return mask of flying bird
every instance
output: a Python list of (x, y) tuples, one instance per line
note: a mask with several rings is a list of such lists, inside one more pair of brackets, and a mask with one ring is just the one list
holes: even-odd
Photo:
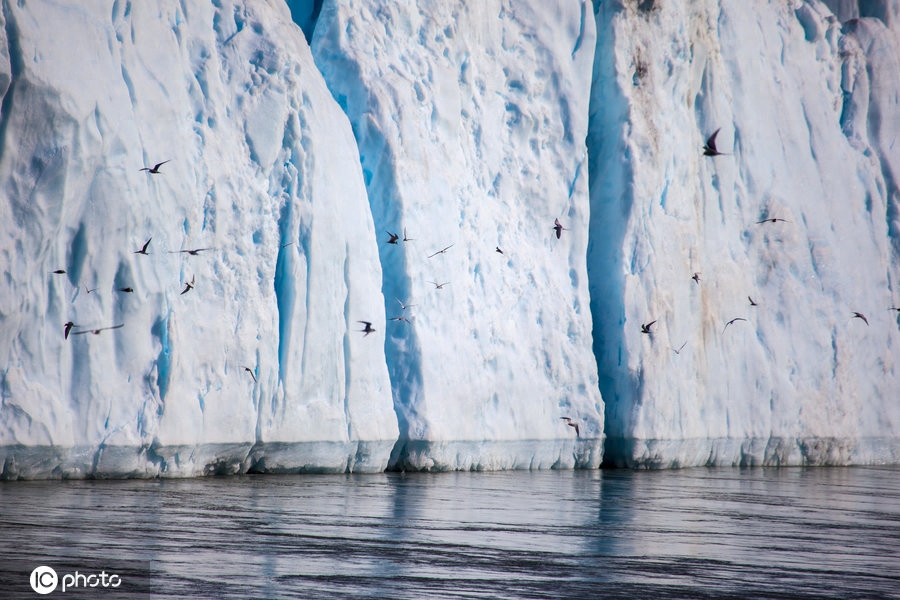
[(703, 154), (706, 156), (716, 156), (726, 154), (719, 151), (716, 146), (716, 140), (717, 136), (721, 129), (720, 127), (707, 139), (706, 143), (703, 148)]
[(403, 241), (405, 242), (412, 241), (416, 241), (412, 238), (408, 238), (405, 227), (403, 230)]
[(450, 245), (426, 257), (429, 258), (429, 259), (439, 254), (444, 254), (449, 249), (455, 245), (453, 244)]
[(253, 371), (253, 370), (246, 366), (242, 366), (243, 370), (247, 372), (251, 377), (255, 383), (257, 382), (257, 378)]
[(402, 316), (396, 316), (398, 317), (393, 317), (388, 320), (395, 321), (404, 321), (409, 323), (410, 321), (406, 317)]
[(195, 249), (190, 249), (175, 251), (169, 251), (169, 253), (186, 253), (193, 256), (197, 256), (200, 252), (209, 250), (212, 248), (197, 248)]
[(390, 237), (390, 238), (387, 242), (387, 243), (392, 244), (398, 244), (397, 239), (398, 241), (399, 237), (397, 234), (386, 231)]
[(64, 328), (64, 335), (65, 339), (67, 339), (71, 330), (75, 327), (80, 327), (70, 321), (65, 323)]
[(400, 306), (401, 310), (405, 310), (409, 307), (416, 306), (415, 304), (405, 304), (397, 298), (395, 296), (395, 299)]
[(895, 311), (900, 312), (900, 307), (891, 307), (887, 310), (891, 310)]
[(555, 221), (553, 228), (555, 230), (557, 239), (561, 239), (561, 232), (564, 230), (568, 230), (568, 229), (562, 226), (557, 217)]
[(782, 218), (772, 217), (774, 218), (768, 218), (758, 221), (757, 220), (757, 224), (761, 224), (769, 222), (774, 223), (780, 222), (784, 222), (788, 223), (791, 222), (787, 220)]
[(751, 298), (753, 297), (748, 296), (748, 301), (749, 299), (750, 306), (757, 306), (757, 303)]
[(501, 250), (498, 245), (495, 249), (495, 252), (500, 254), (504, 254), (502, 250)]
[(691, 279), (692, 279), (699, 285), (701, 279), (700, 277), (701, 273), (700, 272), (696, 272), (692, 275)]
[(183, 295), (194, 288), (195, 278), (193, 274), (190, 282), (185, 282), (185, 286), (184, 290), (179, 295)]
[(90, 289), (85, 285), (84, 287), (87, 294), (89, 294), (97, 290), (95, 289), (97, 288)]
[(62, 269), (59, 269), (52, 271), (52, 274), (66, 274), (66, 271)]
[(79, 335), (91, 333), (92, 334), (97, 335), (101, 332), (107, 330), (117, 329), (123, 327), (124, 323), (112, 326), (93, 329), (86, 330), (84, 331), (74, 332), (73, 335)]
[(142, 171), (146, 171), (152, 174), (159, 174), (160, 172), (159, 170), (162, 165), (171, 161), (167, 160), (156, 164), (152, 167), (144, 167), (139, 170)]
[(747, 319), (739, 317), (735, 318), (731, 319), (733, 320), (728, 321), (723, 329), (723, 335), (728, 326), (729, 326), (737, 321), (747, 321)]
[(365, 325), (364, 329), (359, 331), (365, 333), (364, 337), (368, 336), (371, 333), (377, 331), (372, 327), (372, 323), (367, 321), (359, 321), (357, 322)]
[(119, 288), (119, 291), (127, 293), (133, 293), (134, 291), (132, 287), (121, 287), (123, 288)]
[(449, 284), (451, 282), (438, 283), (433, 281), (429, 281), (429, 283), (431, 283), (436, 286), (434, 287), (437, 289), (443, 289), (444, 286)]
[(646, 334), (651, 334), (651, 326), (657, 322), (657, 320), (655, 320), (648, 323), (642, 324), (641, 327), (641, 333)]
[(678, 355), (685, 346), (687, 342), (686, 340), (678, 349), (672, 348), (675, 354)]
[(148, 255), (147, 249), (152, 239), (152, 238), (148, 239), (141, 249), (133, 252), (133, 253), (138, 254)]
[(567, 426), (574, 428), (576, 433), (576, 437), (580, 437), (580, 431), (578, 423), (573, 421), (570, 417), (560, 417), (560, 419), (565, 421)]
[(281, 248), (284, 248), (291, 245), (295, 243), (296, 242), (292, 241), (290, 242), (286, 242), (288, 243), (281, 244)]
[(852, 318), (858, 318), (862, 320), (866, 323), (868, 327), (869, 323), (866, 317), (862, 313), (858, 312), (854, 312)]

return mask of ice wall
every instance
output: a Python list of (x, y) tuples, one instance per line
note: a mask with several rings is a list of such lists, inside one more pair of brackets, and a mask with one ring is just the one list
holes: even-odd
[[(612, 464), (661, 467), (712, 464), (829, 464), (895, 462), (900, 458), (900, 378), (895, 361), (898, 335), (898, 261), (897, 133), (900, 74), (894, 8), (887, 19), (863, 18), (842, 24), (824, 3), (743, 1), (647, 2), (594, 2), (598, 29), (589, 133), (591, 195), (589, 265), (595, 348), (606, 407), (607, 460)], [(720, 127), (718, 146), (728, 156), (704, 157), (701, 149), (707, 136)], [(640, 325), (653, 321), (650, 334), (642, 334)]]
[[(388, 322), (385, 349), (400, 428), (400, 442), (392, 459), (398, 467), (434, 469), (596, 466), (600, 459), (603, 409), (592, 352), (586, 261), (588, 239), (587, 120), (595, 30), (589, 2), (454, 1), (408, 2), (327, 2), (321, 10), (312, 43), (316, 63), (353, 126), (379, 241), (386, 317), (406, 319)], [(560, 419), (566, 415), (579, 422), (581, 438)], [(558, 240), (552, 228), (557, 217), (566, 229)], [(401, 238), (390, 244), (390, 232)]]
[[(382, 470), (398, 433), (383, 350), (384, 306), (374, 231), (351, 130), (315, 68), (307, 45), (283, 2), (61, 2), (3, 3), (0, 54), (0, 223), (0, 273), (0, 463), (3, 477), (186, 475), (264, 470)], [(376, 332), (365, 337), (360, 320), (372, 321)], [(82, 331), (120, 324), (122, 328), (81, 335)], [(166, 160), (157, 174), (138, 170)], [(66, 340), (63, 325), (70, 320), (77, 325)], [(145, 255), (134, 253), (152, 238)], [(181, 251), (202, 248), (195, 256)]]

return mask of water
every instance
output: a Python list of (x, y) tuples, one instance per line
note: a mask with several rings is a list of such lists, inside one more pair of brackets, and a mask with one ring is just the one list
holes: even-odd
[(186, 480), (47, 482), (0, 483), (0, 513), (4, 522), (0, 555), (0, 596), (37, 598), (27, 581), (38, 565), (54, 567), (61, 582), (68, 573), (118, 575), (120, 587), (67, 590), (66, 597), (110, 598), (738, 598), (900, 598), (900, 468), (693, 469), (674, 471), (573, 471), (317, 476), (256, 476)]

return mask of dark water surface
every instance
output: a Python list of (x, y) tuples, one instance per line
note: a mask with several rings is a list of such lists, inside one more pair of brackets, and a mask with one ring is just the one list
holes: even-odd
[[(42, 565), (54, 568), (60, 584), (69, 575), (69, 590), (57, 589), (46, 597), (99, 598), (728, 598), (900, 598), (900, 468), (691, 469), (675, 471), (573, 471), (362, 475), (251, 476), (211, 479), (0, 483), (0, 514), (4, 526), (0, 546), (0, 597), (38, 598), (28, 581), (33, 569)], [(120, 578), (116, 588), (100, 584), (100, 573)], [(71, 589), (76, 572), (82, 576), (80, 588)]]

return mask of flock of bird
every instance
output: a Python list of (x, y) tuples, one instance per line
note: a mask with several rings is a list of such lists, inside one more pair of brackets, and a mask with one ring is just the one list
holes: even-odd
[[(98, 335), (104, 331), (119, 329), (123, 327), (125, 323), (120, 323), (108, 326), (96, 327), (83, 327), (68, 320), (64, 325), (64, 339), (68, 339), (70, 335), (80, 335), (89, 334)], [(167, 252), (171, 254), (186, 254), (190, 256), (197, 256), (202, 252), (212, 250), (212, 248), (192, 248)], [(167, 160), (155, 164), (151, 167), (142, 167), (140, 171), (156, 175), (161, 174), (160, 167), (171, 161)], [(140, 248), (132, 252), (134, 254), (147, 256), (151, 254), (148, 250), (153, 239), (151, 235)], [(184, 287), (179, 295), (183, 295), (194, 289), (196, 280), (193, 274), (191, 280), (183, 282)], [(130, 286), (117, 287), (118, 292), (127, 293), (134, 293), (134, 288)], [(255, 383), (257, 379), (253, 370), (245, 366), (241, 368), (248, 372)], [(57, 275), (67, 274), (66, 269), (56, 269), (50, 273)], [(96, 288), (90, 289), (85, 284), (84, 288), (87, 294), (95, 292)]]
[[(729, 155), (717, 149), (716, 139), (721, 129), (720, 127), (709, 137), (703, 147), (703, 155), (711, 157)], [(769, 217), (755, 222), (756, 224), (777, 223), (792, 223), (789, 220), (778, 217)], [(641, 333), (653, 336), (653, 332), (651, 328), (658, 320), (654, 320), (641, 324)], [(723, 330), (723, 335), (729, 326), (739, 321), (749, 321), (743, 317), (735, 317), (725, 323)], [(857, 318), (861, 320), (868, 326), (869, 322), (866, 316), (859, 312), (853, 312), (850, 319)], [(699, 272), (694, 272), (691, 278), (699, 285), (701, 280)], [(747, 297), (751, 307), (755, 307), (759, 305), (749, 294)], [(679, 354), (688, 341), (686, 341), (677, 349), (673, 347), (672, 349), (675, 354)], [(892, 307), (887, 310), (900, 311), (900, 307)]]

